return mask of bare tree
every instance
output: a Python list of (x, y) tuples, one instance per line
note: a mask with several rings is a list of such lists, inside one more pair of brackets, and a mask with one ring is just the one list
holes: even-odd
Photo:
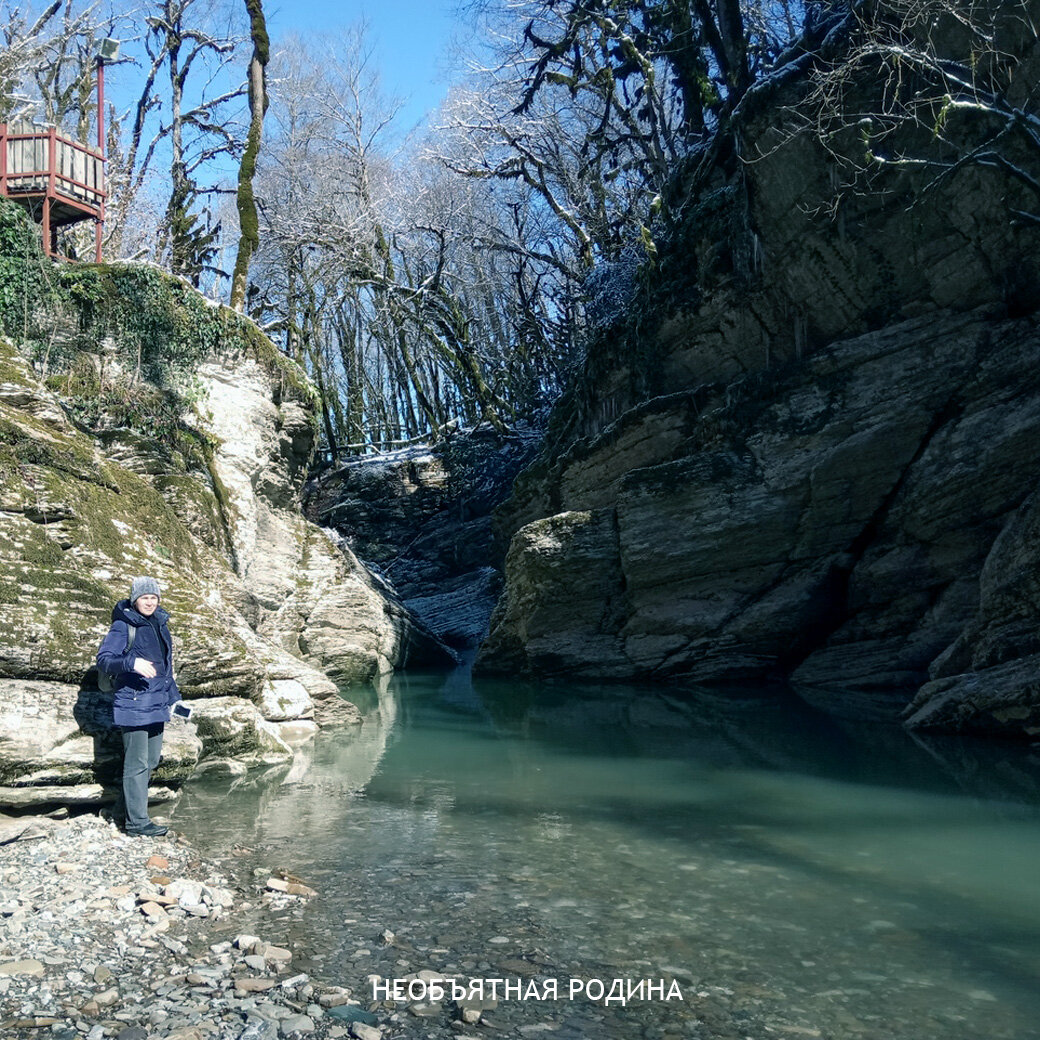
[(241, 154), (245, 129), (235, 120), (235, 106), (246, 93), (246, 85), (234, 71), (241, 34), (233, 30), (238, 8), (226, 0), (160, 0), (153, 8), (135, 12), (136, 23), (125, 25), (123, 72), (140, 65), (144, 76), (137, 75), (136, 98), (126, 113), (109, 113), (108, 154), (109, 201), (106, 224), (106, 248), (119, 256), (129, 250), (150, 255), (197, 282), (216, 248), (219, 229), (198, 204), (219, 190), (212, 170), (227, 157)]
[(127, 24), (120, 17), (104, 12), (100, 0), (77, 4), (74, 0), (55, 0), (37, 13), (2, 0), (0, 7), (3, 47), (0, 51), (0, 120), (11, 122), (26, 118), (38, 118), (54, 124), (86, 140), (88, 125), (95, 112), (94, 86), (96, 40), (113, 34), (116, 26)]
[(533, 268), (534, 234), (548, 225), (526, 212), (543, 204), (525, 185), (511, 186), (461, 176), (433, 159), (436, 148), (421, 142), (395, 154), (386, 135), (397, 106), (382, 102), (369, 70), (363, 30), (357, 30), (325, 51), (293, 44), (277, 55), (271, 65), (272, 108), (256, 185), (263, 233), (255, 264), (251, 309), (312, 372), (326, 402), (323, 424), (327, 447), (391, 441), (436, 431), (451, 418), (507, 426), (517, 409), (519, 386), (527, 405), (552, 393), (559, 370), (539, 320), (554, 309), (543, 301), (546, 287), (559, 284)]
[(1029, 0), (1014, 0), (993, 4), (961, 4), (946, 0), (883, 0), (869, 8), (854, 6), (843, 15), (843, 46), (839, 52), (816, 64), (810, 96), (790, 114), (804, 132), (810, 132), (830, 151), (844, 176), (837, 193), (885, 191), (894, 172), (911, 175), (924, 194), (940, 190), (948, 180), (971, 168), (999, 173), (1009, 216), (1020, 223), (1040, 224), (1040, 82), (1033, 73), (1040, 50), (1040, 31)]
[(225, 27), (211, 28), (209, 14), (200, 0), (163, 0), (157, 13), (148, 18), (147, 50), (153, 65), (166, 68), (170, 108), (157, 133), (168, 141), (171, 152), (171, 184), (166, 213), (160, 233), (160, 256), (168, 245), (170, 269), (196, 281), (216, 250), (214, 243), (219, 231), (194, 206), (206, 189), (198, 185), (196, 170), (222, 155), (238, 155), (242, 141), (229, 125), (224, 113), (228, 104), (240, 98), (246, 89), (238, 83), (212, 98), (205, 89), (193, 103), (186, 99), (186, 85), (196, 63), (204, 67), (208, 82), (213, 82), (215, 75), (231, 64), (241, 37), (229, 34)]

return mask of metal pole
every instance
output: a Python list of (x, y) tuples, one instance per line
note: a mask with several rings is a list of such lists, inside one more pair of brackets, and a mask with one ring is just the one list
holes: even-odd
[(105, 215), (105, 147), (104, 124), (104, 61), (99, 53), (97, 60), (97, 149), (101, 157), (101, 181), (100, 214), (95, 223), (95, 262), (100, 264), (102, 259), (102, 232)]
[(47, 142), (47, 183), (44, 207), (44, 223), (43, 227), (44, 247), (47, 255), (53, 259), (56, 255), (56, 228), (52, 227), (51, 220), (52, 200), (56, 193), (57, 149), (56, 128), (53, 124), (49, 124)]

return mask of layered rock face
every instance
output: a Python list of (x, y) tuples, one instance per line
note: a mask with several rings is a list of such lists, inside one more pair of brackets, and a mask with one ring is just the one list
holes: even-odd
[(292, 743), (307, 737), (320, 723), (358, 721), (357, 709), (338, 694), (341, 684), (370, 681), (417, 654), (448, 656), (353, 557), (299, 513), (299, 494), (313, 434), (302, 391), (286, 387), (285, 373), (255, 357), (213, 357), (199, 375), (203, 391), (197, 424), (213, 450), (193, 456), (179, 454), (143, 435), (115, 429), (96, 440), (71, 422), (54, 393), (40, 383), (14, 346), (0, 339), (0, 777), (0, 807), (99, 802), (110, 798), (121, 752), (111, 725), (111, 700), (97, 691), (92, 661), (116, 600), (127, 596), (130, 577), (146, 573), (159, 578), (176, 645), (178, 679), (184, 695), (199, 705), (193, 722), (169, 725), (154, 796), (201, 768), (227, 771), (292, 759)]
[[(1008, 221), (1004, 202), (1015, 188), (993, 171), (967, 169), (907, 206), (914, 185), (904, 180), (895, 196), (842, 197), (835, 219), (826, 214), (836, 179), (831, 155), (769, 114), (742, 125), (738, 150), (755, 161), (724, 177), (710, 198), (691, 199), (685, 253), (664, 258), (673, 285), (645, 302), (641, 330), (602, 336), (589, 359), (587, 378), (570, 394), (547, 453), (518, 480), (515, 496), (498, 514), (503, 537), (510, 539), (504, 592), (477, 665), (483, 671), (720, 683), (789, 679), (804, 696), (838, 713), (894, 716), (905, 709), (910, 724), (1018, 736), (1040, 734), (1040, 693), (1037, 676), (1040, 556), (1036, 491), (1040, 477), (1040, 336), (1034, 311), (1040, 296), (1036, 230)], [(726, 220), (707, 220), (712, 205), (731, 208)], [(691, 269), (685, 287), (673, 272), (685, 262)], [(727, 237), (711, 242), (707, 232), (727, 226)]]
[[(790, 677), (807, 696), (839, 712), (901, 707), (932, 672), (937, 681), (922, 689), (915, 724), (936, 720), (933, 692), (945, 698), (969, 678), (947, 678), (970, 668), (974, 685), (990, 683), (975, 672), (1036, 651), (1036, 577), (1040, 570), (1034, 527), (1040, 438), (1040, 332), (1034, 319), (994, 322), (978, 314), (949, 314), (916, 320), (835, 345), (788, 375), (774, 375), (767, 395), (755, 379), (711, 401), (694, 392), (656, 399), (570, 452), (553, 485), (562, 511), (518, 530), (507, 558), (507, 586), (480, 661), (485, 669), (623, 679), (649, 675), (712, 683)], [(1031, 680), (976, 701), (972, 726), (1016, 730), (1037, 709)], [(1033, 670), (1029, 660), (1017, 660), (1020, 679)]]
[(300, 510), (300, 497), (315, 434), (308, 413), (298, 400), (285, 399), (279, 382), (256, 360), (223, 357), (204, 364), (199, 374), (204, 386), (203, 421), (218, 443), (211, 464), (229, 502), (225, 513), (236, 570), (251, 601), (243, 607), (261, 634), (312, 664), (340, 684), (369, 681), (407, 662), (445, 664), (451, 656), (409, 613), (329, 530), (307, 521)]
[(515, 476), (531, 457), (539, 439), (538, 431), (523, 429), (507, 440), (487, 426), (458, 432), (436, 446), (422, 445), (375, 456), (353, 458), (319, 475), (305, 490), (305, 511), (313, 522), (334, 527), (364, 562), (376, 567), (413, 615), (446, 644), (463, 650), (475, 647), (486, 633), (489, 619), (501, 589), (501, 553), (492, 532), (492, 511), (506, 498)]

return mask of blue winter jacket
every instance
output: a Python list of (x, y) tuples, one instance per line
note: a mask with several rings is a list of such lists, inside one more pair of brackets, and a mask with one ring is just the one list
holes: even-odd
[[(139, 727), (170, 721), (169, 706), (181, 699), (173, 674), (173, 645), (167, 622), (170, 615), (159, 606), (153, 616), (158, 620), (159, 638), (152, 623), (132, 607), (128, 600), (122, 600), (113, 607), (112, 624), (97, 653), (97, 666), (115, 679), (113, 715), (115, 724), (122, 727)], [(139, 657), (149, 660), (156, 668), (156, 678), (148, 679), (133, 670), (134, 660)], [(130, 651), (126, 653), (128, 626), (136, 628), (135, 639)]]

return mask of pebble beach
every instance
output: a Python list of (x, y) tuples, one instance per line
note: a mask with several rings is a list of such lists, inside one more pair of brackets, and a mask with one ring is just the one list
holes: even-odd
[(299, 879), (273, 876), (258, 882), (255, 891), (238, 891), (220, 869), (202, 861), (190, 845), (172, 831), (161, 838), (127, 837), (112, 823), (93, 814), (67, 818), (0, 818), (0, 1036), (140, 1040), (273, 1040), (292, 1037), (378, 1039), (395, 1031), (366, 1007), (362, 997), (293, 969), (293, 952), (276, 937), (251, 934), (245, 925), (254, 910), (278, 902), (304, 901), (314, 895)]

